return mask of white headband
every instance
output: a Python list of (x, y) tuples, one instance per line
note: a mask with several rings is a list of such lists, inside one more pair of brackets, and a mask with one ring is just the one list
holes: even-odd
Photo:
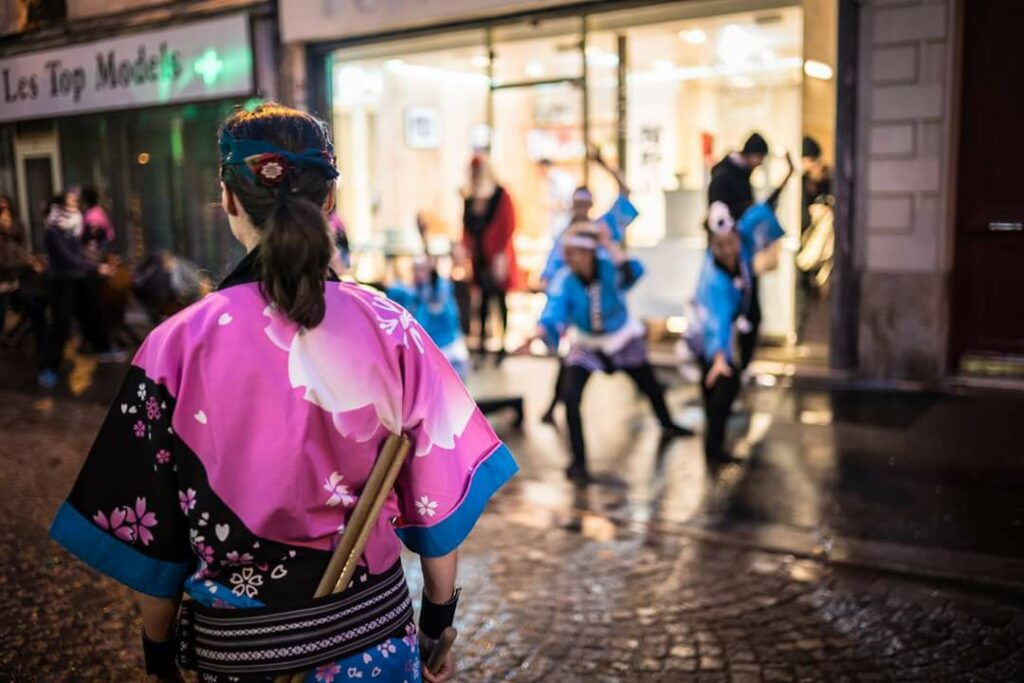
[(597, 246), (597, 241), (596, 237), (580, 234), (566, 236), (563, 241), (563, 246), (575, 247), (594, 250)]

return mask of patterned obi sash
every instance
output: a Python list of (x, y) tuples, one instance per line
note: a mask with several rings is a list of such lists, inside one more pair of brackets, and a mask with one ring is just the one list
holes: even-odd
[(405, 626), (413, 620), (411, 600), (400, 561), (380, 575), (358, 575), (355, 584), (343, 592), (298, 603), (293, 606), (234, 609), (209, 608), (191, 600), (183, 602), (179, 622), (179, 665), (185, 669), (239, 676), (255, 674), (277, 674), (306, 669), (353, 655), (393, 637), (405, 635)]

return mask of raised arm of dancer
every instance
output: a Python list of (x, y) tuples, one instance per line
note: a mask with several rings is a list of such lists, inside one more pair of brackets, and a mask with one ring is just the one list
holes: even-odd
[(597, 146), (592, 143), (588, 147), (588, 157), (609, 173), (615, 180), (617, 184), (619, 194), (627, 196), (631, 194), (631, 190), (626, 182), (625, 176), (620, 168), (611, 166), (602, 156)]
[(773, 208), (776, 206), (782, 191), (793, 175), (795, 171), (794, 163), (791, 155), (787, 150), (786, 155), (786, 159), (788, 166), (787, 173), (782, 181), (769, 197), (766, 203)]

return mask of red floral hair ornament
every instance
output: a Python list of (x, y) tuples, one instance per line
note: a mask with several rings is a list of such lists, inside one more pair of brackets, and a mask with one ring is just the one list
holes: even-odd
[(249, 156), (244, 159), (245, 163), (259, 182), (267, 187), (274, 187), (280, 184), (286, 176), (290, 168), (288, 160), (281, 154), (268, 152)]

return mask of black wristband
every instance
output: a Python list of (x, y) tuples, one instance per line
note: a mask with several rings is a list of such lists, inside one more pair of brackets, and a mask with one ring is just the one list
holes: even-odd
[(453, 624), (454, 618), (459, 597), (462, 589), (457, 587), (452, 598), (443, 604), (432, 603), (424, 592), (422, 602), (419, 624), (419, 629), (422, 634), (435, 640), (439, 638), (444, 629)]
[(177, 655), (176, 639), (172, 638), (163, 642), (150, 641), (143, 628), (142, 635), (144, 660), (147, 674), (159, 676), (170, 676), (177, 672), (176, 654)]

